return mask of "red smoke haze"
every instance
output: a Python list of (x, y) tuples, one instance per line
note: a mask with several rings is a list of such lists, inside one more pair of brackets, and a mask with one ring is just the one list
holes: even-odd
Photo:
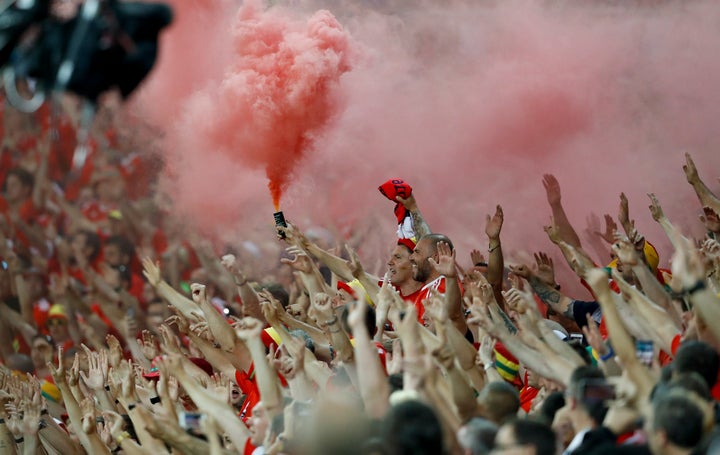
[[(533, 1), (401, 2), (321, 1), (274, 7), (252, 18), (250, 27), (271, 23), (280, 29), (319, 20), (332, 37), (323, 36), (341, 61), (352, 49), (352, 70), (333, 73), (319, 116), (311, 99), (288, 108), (288, 116), (324, 119), (324, 125), (311, 121), (312, 139), (306, 156), (298, 161), (292, 146), (281, 159), (260, 145), (252, 152), (237, 149), (239, 138), (273, 125), (277, 117), (264, 118), (263, 108), (247, 111), (247, 93), (266, 89), (232, 77), (243, 71), (249, 57), (232, 34), (248, 26), (241, 15), (233, 16), (234, 26), (227, 25), (229, 3), (207, 2), (199, 21), (187, 19), (202, 3), (179, 0), (178, 25), (167, 35), (163, 58), (144, 94), (156, 105), (144, 112), (167, 130), (167, 157), (176, 179), (163, 182), (187, 220), (247, 238), (271, 238), (271, 208), (262, 174), (268, 157), (293, 168), (282, 205), (287, 217), (303, 225), (332, 223), (341, 229), (357, 225), (369, 232), (361, 256), (370, 259), (383, 258), (394, 235), (392, 205), (377, 192), (377, 185), (393, 176), (409, 180), (432, 228), (449, 235), (459, 248), (462, 263), (471, 247), (485, 248), (484, 218), (499, 202), (505, 209), (504, 243), (508, 252), (550, 247), (541, 228), (550, 216), (541, 181), (542, 173), (553, 172), (560, 181), (567, 213), (580, 232), (589, 212), (617, 214), (619, 192), (627, 193), (638, 228), (660, 247), (662, 266), (669, 258), (667, 242), (648, 214), (646, 192), (655, 191), (670, 217), (686, 230), (700, 234), (699, 207), (681, 169), (684, 150), (693, 153), (702, 175), (714, 189), (720, 165), (720, 137), (716, 123), (720, 115), (720, 90), (714, 88), (720, 78), (720, 8), (712, 1), (670, 2)], [(343, 65), (322, 60), (325, 54), (307, 54), (316, 59), (299, 68), (315, 75)], [(329, 9), (348, 33), (340, 32), (329, 15), (312, 16), (319, 6)], [(281, 141), (285, 128), (275, 130)], [(205, 26), (212, 17), (217, 25)]]

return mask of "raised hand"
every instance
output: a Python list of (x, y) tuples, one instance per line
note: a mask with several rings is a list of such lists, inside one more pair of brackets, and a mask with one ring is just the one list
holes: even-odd
[(167, 325), (161, 324), (158, 329), (161, 339), (161, 350), (167, 354), (175, 353), (176, 354), (182, 354), (182, 349), (180, 340), (178, 338)]
[(509, 267), (512, 273), (517, 276), (529, 280), (535, 274), (531, 268), (525, 264), (520, 264), (515, 266), (510, 265)]
[(605, 224), (605, 228), (604, 232), (595, 231), (594, 233), (604, 240), (606, 242), (611, 245), (614, 243), (614, 236), (617, 229), (617, 225), (613, 218), (609, 215), (605, 213), (604, 218)]
[(237, 324), (235, 330), (238, 337), (242, 340), (247, 343), (251, 340), (260, 339), (261, 334), (263, 330), (263, 326), (260, 320), (250, 317), (245, 317)]
[(403, 198), (399, 196), (396, 197), (396, 201), (404, 206), (408, 211), (412, 212), (417, 211), (417, 203), (415, 198), (413, 194), (412, 194), (407, 198)]
[(556, 282), (555, 280), (553, 259), (543, 252), (539, 252), (534, 254), (535, 259), (537, 267), (535, 274), (541, 281), (550, 286), (555, 286)]
[(601, 335), (597, 324), (590, 314), (586, 314), (587, 322), (587, 326), (582, 327), (582, 331), (588, 343), (601, 358), (607, 355), (609, 351), (607, 345)]
[(473, 266), (478, 266), (476, 265), (486, 263), (486, 260), (484, 256), (479, 250), (475, 249), (473, 249), (470, 254), (470, 256)]
[(271, 325), (280, 325), (282, 316), (285, 312), (280, 302), (267, 290), (264, 290), (258, 293), (259, 300), (262, 312), (267, 322)]
[(179, 311), (175, 310), (176, 314), (167, 318), (164, 322), (169, 326), (174, 324), (177, 328), (179, 333), (184, 334), (188, 334), (190, 330), (190, 323)]
[(434, 270), (440, 275), (442, 275), (448, 278), (453, 278), (457, 277), (457, 273), (455, 265), (455, 251), (450, 249), (449, 245), (445, 242), (438, 242), (436, 247), (438, 255), (438, 259), (436, 262), (432, 257), (428, 259), (429, 263)]
[(362, 301), (358, 301), (353, 304), (351, 304), (351, 308), (347, 320), (348, 324), (353, 330), (354, 333), (359, 326), (364, 326), (365, 322), (365, 316), (367, 312), (367, 306), (366, 302)]
[(281, 262), (288, 265), (293, 269), (299, 272), (307, 274), (312, 274), (312, 263), (308, 255), (304, 251), (299, 248), (295, 247), (290, 247), (285, 250), (289, 253), (294, 255), (294, 258), (291, 259), (287, 258), (282, 258)]
[(115, 367), (121, 362), (124, 357), (123, 351), (119, 341), (116, 337), (109, 333), (106, 337), (106, 342), (109, 348), (108, 355), (108, 361), (109, 365)]
[(349, 257), (350, 258), (347, 264), (351, 272), (353, 277), (360, 278), (364, 274), (364, 270), (361, 263), (356, 251), (346, 244), (345, 247)]
[(40, 390), (35, 390), (32, 394), (32, 399), (23, 399), (22, 404), (24, 413), (21, 428), (23, 434), (28, 435), (36, 435), (39, 429), (38, 426), (41, 416), (41, 407), (42, 399)]
[(143, 274), (151, 285), (156, 288), (162, 281), (161, 271), (160, 269), (159, 262), (155, 262), (147, 257), (142, 260), (143, 270)]
[(696, 285), (700, 280), (704, 280), (706, 276), (705, 267), (702, 257), (698, 249), (693, 246), (692, 242), (682, 236), (676, 236), (679, 237), (672, 242), (678, 246), (672, 259), (672, 275), (680, 280), (684, 289), (689, 289)]
[(159, 350), (154, 336), (151, 332), (147, 330), (143, 330), (141, 334), (141, 350), (146, 359), (151, 361), (159, 355)]
[(596, 268), (586, 270), (585, 275), (585, 280), (591, 287), (596, 294), (600, 291), (609, 291), (608, 274), (604, 269)]
[(332, 307), (331, 299), (327, 294), (323, 293), (317, 293), (313, 302), (312, 301), (312, 305), (321, 323), (325, 321), (331, 320), (335, 316)]
[(501, 206), (497, 204), (495, 213), (492, 217), (489, 215), (486, 216), (486, 225), (485, 230), (486, 234), (490, 240), (498, 240), (500, 236), (501, 231), (504, 219), (503, 211)]
[(195, 303), (199, 305), (207, 301), (206, 286), (198, 283), (191, 283), (190, 286), (192, 299)]
[(651, 202), (649, 209), (651, 213), (653, 219), (657, 222), (659, 222), (665, 218), (664, 212), (662, 208), (658, 199), (654, 193), (648, 193), (648, 196)]
[(89, 367), (87, 376), (81, 369), (80, 374), (85, 384), (91, 389), (95, 391), (99, 391), (104, 389), (107, 380), (108, 370), (108, 363), (107, 352), (102, 349), (99, 353), (90, 351), (85, 345), (81, 345), (87, 356)]
[(57, 368), (50, 362), (47, 363), (47, 366), (54, 380), (55, 384), (61, 385), (62, 384), (66, 384), (66, 371), (64, 363), (64, 356), (63, 347), (59, 345), (57, 354), (58, 364)]
[(633, 244), (628, 241), (624, 240), (618, 240), (612, 247), (613, 250), (622, 264), (631, 267), (640, 264), (640, 259), (636, 250)]
[(553, 217), (551, 217), (549, 225), (542, 227), (548, 236), (549, 239), (555, 244), (559, 244), (561, 241), (560, 231), (558, 226), (555, 222)]
[(683, 166), (683, 170), (686, 176), (687, 180), (690, 184), (696, 183), (700, 181), (700, 179), (697, 168), (694, 162), (689, 153), (685, 153), (686, 164)]
[(67, 377), (67, 382), (69, 386), (73, 387), (77, 385), (79, 381), (80, 375), (79, 377), (80, 368), (79, 359), (80, 353), (75, 353), (74, 359), (72, 367), (68, 370)]
[(543, 174), (543, 185), (545, 189), (548, 202), (551, 206), (555, 205), (560, 204), (561, 200), (561, 192), (559, 183), (553, 174)]
[(627, 198), (623, 191), (620, 195), (620, 202), (618, 218), (619, 222), (624, 227), (630, 226), (631, 222), (629, 215), (629, 203)]

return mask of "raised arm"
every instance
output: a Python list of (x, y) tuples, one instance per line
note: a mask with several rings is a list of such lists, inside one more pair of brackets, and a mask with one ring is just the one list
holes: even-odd
[(399, 196), (396, 197), (396, 201), (403, 205), (411, 214), (413, 222), (413, 229), (417, 239), (421, 238), (432, 233), (430, 228), (419, 208), (414, 195), (412, 193), (406, 200)]
[(552, 216), (557, 224), (560, 238), (563, 241), (577, 248), (581, 248), (581, 243), (579, 237), (570, 222), (565, 212), (561, 202), (561, 192), (559, 183), (553, 174), (545, 174), (543, 177), (543, 185), (546, 191), (547, 199), (552, 211)]
[(488, 255), (489, 253), (487, 280), (492, 285), (497, 301), (502, 302), (501, 294), (503, 283), (504, 261), (501, 243), (500, 239), (500, 235), (504, 219), (503, 211), (501, 206), (497, 204), (494, 216), (487, 215), (485, 232), (488, 238)]
[(455, 251), (450, 249), (449, 245), (444, 242), (437, 242), (438, 259), (437, 263), (433, 258), (428, 258), (429, 263), (435, 270), (439, 274), (445, 277), (445, 302), (448, 315), (458, 331), (463, 334), (467, 332), (467, 324), (465, 319), (464, 310), (462, 303), (462, 299), (455, 262)]
[(614, 351), (638, 389), (638, 398), (647, 399), (656, 381), (650, 372), (636, 357), (635, 345), (622, 320), (620, 314), (612, 297), (612, 292), (609, 287), (607, 273), (602, 269), (592, 269), (587, 273), (586, 280), (593, 290), (601, 306), (605, 322)]
[(390, 392), (388, 382), (377, 354), (377, 350), (372, 340), (365, 324), (365, 317), (367, 310), (367, 304), (363, 301), (355, 302), (348, 317), (348, 323), (352, 331), (355, 341), (354, 349), (358, 375), (358, 380), (361, 396), (365, 405), (365, 409), (369, 417), (377, 419), (382, 418), (388, 410)]
[(692, 158), (689, 153), (685, 154), (686, 163), (683, 167), (687, 180), (693, 188), (702, 206), (706, 206), (712, 208), (716, 213), (720, 213), (720, 199), (712, 193), (705, 183), (700, 179), (698, 171)]

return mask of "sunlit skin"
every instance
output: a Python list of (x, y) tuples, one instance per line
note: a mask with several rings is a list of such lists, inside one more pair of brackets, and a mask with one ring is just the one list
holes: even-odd
[(391, 254), (390, 258), (387, 263), (390, 283), (404, 296), (412, 294), (422, 287), (423, 283), (416, 281), (413, 277), (413, 266), (410, 260), (411, 253), (409, 249), (402, 245), (396, 245)]
[(431, 244), (431, 239), (420, 239), (409, 259), (412, 265), (413, 277), (416, 281), (423, 283), (427, 283), (431, 277), (433, 270), (428, 259), (436, 255), (437, 250)]

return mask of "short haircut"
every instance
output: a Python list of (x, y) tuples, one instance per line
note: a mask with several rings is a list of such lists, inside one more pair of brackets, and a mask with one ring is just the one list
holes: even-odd
[(668, 385), (671, 391), (679, 389), (695, 393), (704, 400), (709, 402), (713, 400), (710, 390), (705, 380), (698, 373), (691, 372), (678, 375), (671, 380)]
[(543, 401), (539, 411), (536, 417), (543, 422), (548, 424), (552, 424), (556, 413), (565, 406), (565, 395), (561, 392), (551, 392)]
[(424, 239), (428, 239), (434, 252), (436, 249), (438, 243), (442, 242), (447, 243), (451, 251), (455, 249), (450, 239), (446, 235), (434, 233), (423, 236), (418, 242), (418, 243)]
[(679, 374), (694, 372), (700, 374), (706, 382), (709, 388), (712, 389), (717, 381), (718, 372), (720, 368), (720, 358), (717, 352), (709, 344), (698, 341), (688, 341), (681, 345), (676, 354), (672, 365), (674, 373)]
[(489, 382), (481, 391), (479, 397), (483, 410), (483, 415), (492, 421), (499, 424), (516, 416), (520, 406), (519, 395), (517, 389), (505, 381), (500, 382)]
[(471, 455), (484, 455), (489, 453), (494, 447), (494, 440), (499, 427), (496, 424), (486, 419), (478, 417), (474, 417), (465, 423), (458, 435), (458, 441), (463, 448), (470, 451)]
[(390, 453), (396, 454), (431, 455), (444, 453), (443, 430), (439, 419), (433, 409), (427, 405), (417, 400), (408, 400), (391, 407), (385, 417), (382, 429), (384, 438)]
[(556, 435), (549, 425), (540, 422), (527, 419), (519, 419), (509, 423), (512, 427), (515, 439), (519, 445), (532, 445), (536, 450), (536, 455), (554, 455), (557, 451), (557, 446)]
[(598, 367), (586, 365), (575, 369), (571, 375), (568, 387), (568, 393), (578, 402), (579, 406), (586, 410), (592, 419), (598, 424), (602, 423), (609, 407), (606, 402), (586, 403), (583, 399), (581, 387), (582, 383), (589, 380), (595, 380), (604, 381), (605, 377), (604, 373)]
[(660, 397), (654, 402), (652, 426), (653, 430), (665, 432), (669, 442), (678, 447), (685, 449), (693, 448), (701, 441), (704, 431), (704, 413), (700, 408), (689, 396), (687, 392), (673, 391)]

